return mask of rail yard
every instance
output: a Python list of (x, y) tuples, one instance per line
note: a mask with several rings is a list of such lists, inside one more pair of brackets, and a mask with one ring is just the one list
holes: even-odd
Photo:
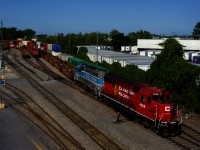
[[(96, 98), (92, 94), (88, 93), (73, 82), (65, 74), (65, 70), (58, 71), (62, 69), (52, 65), (51, 58), (49, 62), (42, 58), (28, 58), (24, 59), (21, 55), (21, 51), (17, 49), (12, 49), (8, 56), (6, 62), (10, 72), (4, 72), (6, 79), (6, 84), (2, 89), (2, 93), (4, 102), (8, 107), (4, 109), (14, 109), (22, 115), (26, 117), (31, 123), (42, 131), (37, 134), (42, 134), (46, 141), (47, 149), (126, 149), (124, 150), (134, 149), (199, 149), (200, 133), (198, 132), (199, 126), (194, 126), (191, 122), (187, 124), (187, 120), (183, 126), (182, 133), (180, 136), (163, 138), (150, 130), (143, 127), (143, 125), (129, 119), (121, 114), (120, 121), (116, 121), (118, 114), (116, 110)], [(53, 142), (53, 144), (48, 144)]]

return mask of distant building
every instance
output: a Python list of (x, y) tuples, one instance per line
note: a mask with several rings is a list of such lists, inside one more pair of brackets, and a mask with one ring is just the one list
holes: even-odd
[[(164, 38), (162, 39), (138, 39), (136, 47), (135, 45), (133, 51), (130, 52), (133, 53), (133, 54), (137, 52), (138, 55), (152, 57), (156, 57), (157, 54), (161, 53), (161, 49), (162, 51), (163, 47), (159, 46), (159, 44), (165, 42), (165, 40), (168, 38)], [(184, 39), (176, 38), (176, 39), (180, 44), (184, 46), (183, 48), (184, 52), (184, 56), (183, 56), (185, 60), (190, 61), (190, 62), (194, 60), (192, 59), (197, 56), (200, 56), (200, 40)]]
[[(97, 45), (84, 45), (80, 46), (75, 46), (79, 49), (81, 47), (85, 47), (89, 50), (97, 50)], [(113, 51), (113, 46), (108, 46), (98, 45), (98, 50), (102, 50)]]
[(98, 57), (96, 52), (93, 48), (93, 50), (88, 50), (88, 52), (87, 54), (91, 61), (96, 62), (97, 58), (99, 63), (100, 61), (100, 63), (104, 61), (108, 63), (108, 64), (112, 64), (112, 63), (116, 62), (120, 63), (122, 67), (124, 67), (129, 64), (134, 65), (141, 69), (145, 71), (149, 69), (151, 64), (153, 61), (154, 60), (150, 57), (144, 56), (133, 55), (125, 53), (112, 51), (99, 50), (98, 55)]
[[(162, 38), (164, 39), (138, 39), (137, 42), (137, 46), (133, 46), (136, 48), (134, 50), (138, 51), (145, 50), (161, 50), (164, 48), (160, 46), (159, 45), (159, 44), (164, 42), (167, 38)], [(183, 50), (184, 49), (186, 51), (200, 51), (200, 40), (193, 40), (189, 39), (189, 40), (177, 38), (176, 39), (180, 44), (184, 46)]]

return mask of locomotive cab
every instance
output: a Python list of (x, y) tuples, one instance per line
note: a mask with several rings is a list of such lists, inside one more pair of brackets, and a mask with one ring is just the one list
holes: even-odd
[(181, 123), (182, 125), (181, 117), (180, 113), (178, 109), (171, 100), (170, 95), (168, 92), (164, 91), (163, 92), (159, 94), (160, 93), (153, 93), (152, 100), (156, 102), (156, 121), (157, 127), (162, 135), (168, 135), (166, 136), (173, 135), (179, 135), (181, 131)]

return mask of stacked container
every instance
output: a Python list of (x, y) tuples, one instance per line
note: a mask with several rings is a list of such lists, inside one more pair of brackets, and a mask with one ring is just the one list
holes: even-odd
[(197, 52), (193, 52), (191, 55), (192, 61), (193, 63), (193, 59), (195, 55), (196, 56), (200, 55), (200, 52), (198, 50)]
[(193, 63), (196, 64), (200, 64), (200, 55), (196, 55), (198, 56), (193, 56)]
[(43, 45), (45, 51), (49, 50), (48, 49), (48, 43), (44, 43), (44, 47)]
[(52, 44), (52, 50), (51, 54), (54, 56), (59, 56), (57, 55), (61, 54), (61, 46), (57, 44)]
[(38, 40), (37, 44), (38, 48), (39, 49), (43, 50), (44, 48), (44, 43), (43, 42), (39, 42)]

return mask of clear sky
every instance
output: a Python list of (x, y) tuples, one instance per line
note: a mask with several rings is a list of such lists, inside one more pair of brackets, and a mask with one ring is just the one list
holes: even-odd
[(62, 33), (66, 34), (71, 33), (78, 33), (80, 32), (85, 33), (98, 32), (109, 33), (114, 29), (126, 34), (130, 32), (136, 32), (140, 30), (145, 30), (151, 33), (171, 35), (174, 33), (180, 35), (191, 35), (191, 34), (196, 23), (200, 21), (200, 0), (0, 0), (0, 18), (3, 22), (3, 27), (16, 27), (23, 30), (29, 28), (35, 30), (39, 34), (53, 34)]

